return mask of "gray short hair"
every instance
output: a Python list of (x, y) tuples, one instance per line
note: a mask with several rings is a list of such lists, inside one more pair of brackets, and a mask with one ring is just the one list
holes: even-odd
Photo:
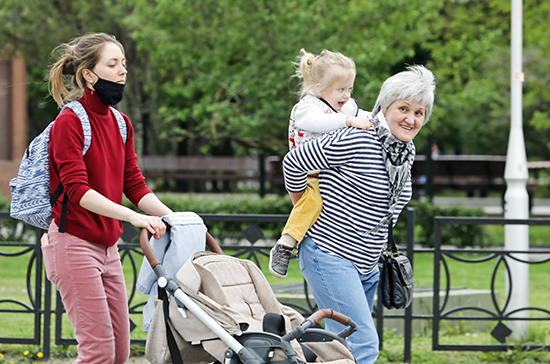
[(427, 123), (432, 112), (434, 100), (435, 86), (435, 78), (432, 72), (422, 65), (413, 65), (407, 67), (407, 69), (388, 78), (383, 84), (373, 110), (373, 115), (381, 111), (385, 113), (386, 110), (394, 101), (408, 99), (414, 102), (421, 102), (425, 108), (425, 116), (423, 125)]

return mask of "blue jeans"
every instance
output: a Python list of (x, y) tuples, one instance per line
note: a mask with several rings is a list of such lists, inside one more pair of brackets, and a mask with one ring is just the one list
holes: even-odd
[[(348, 339), (351, 351), (359, 364), (374, 363), (378, 357), (379, 347), (379, 340), (372, 314), (375, 293), (379, 282), (379, 272), (378, 268), (367, 274), (361, 274), (350, 261), (323, 252), (310, 237), (305, 237), (298, 246), (298, 258), (302, 273), (311, 289), (317, 304), (321, 309), (330, 308), (351, 318), (358, 326), (358, 331), (352, 334)], [(337, 333), (344, 329), (343, 325), (327, 318), (325, 322), (327, 330)]]

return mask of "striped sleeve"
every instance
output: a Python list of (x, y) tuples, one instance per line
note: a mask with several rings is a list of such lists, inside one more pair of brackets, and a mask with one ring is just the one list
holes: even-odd
[[(363, 273), (367, 273), (375, 269), (382, 247), (387, 240), (388, 226), (374, 230), (386, 215), (389, 207), (389, 190), (388, 175), (384, 165), (379, 138), (373, 129), (366, 131), (354, 128), (350, 128), (332, 132), (291, 151), (285, 157), (283, 163), (285, 186), (289, 192), (301, 192), (306, 188), (307, 171), (316, 169), (320, 171), (320, 189), (323, 201), (323, 208), (320, 216), (307, 233), (323, 251), (350, 261)], [(412, 194), (410, 179), (402, 194), (394, 215), (394, 223), (403, 208), (410, 199)]]

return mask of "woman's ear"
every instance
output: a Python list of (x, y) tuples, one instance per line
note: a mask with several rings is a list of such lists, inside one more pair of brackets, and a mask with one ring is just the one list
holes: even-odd
[(93, 85), (94, 81), (93, 77), (93, 73), (88, 69), (83, 69), (82, 72), (83, 78), (91, 85)]

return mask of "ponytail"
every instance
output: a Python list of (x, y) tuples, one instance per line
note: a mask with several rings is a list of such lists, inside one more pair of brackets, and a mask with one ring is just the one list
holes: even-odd
[(63, 51), (63, 56), (51, 67), (49, 75), (48, 85), (50, 93), (56, 102), (61, 107), (65, 102), (65, 98), (69, 93), (64, 81), (64, 76), (73, 76), (74, 78), (75, 73), (74, 71), (73, 56), (74, 45), (71, 46), (64, 44), (57, 47), (54, 51)]
[(332, 65), (340, 66), (348, 75), (351, 71), (355, 76), (356, 68), (355, 63), (349, 58), (340, 53), (323, 50), (318, 56), (306, 51), (302, 48), (294, 63), (295, 69), (294, 77), (300, 78), (302, 82), (299, 93), (300, 97), (307, 95), (317, 96), (315, 90), (316, 84), (321, 84), (325, 88), (331, 86), (339, 77), (343, 75), (342, 72), (329, 72)]

